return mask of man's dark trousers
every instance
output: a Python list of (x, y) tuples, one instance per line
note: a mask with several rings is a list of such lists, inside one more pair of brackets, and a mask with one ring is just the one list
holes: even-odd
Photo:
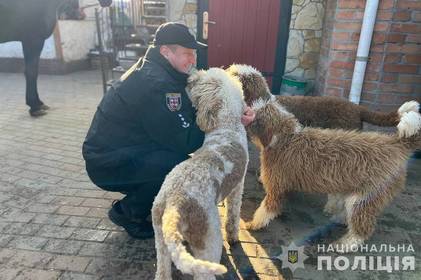
[[(141, 221), (147, 218), (150, 214), (154, 198), (159, 191), (166, 175), (178, 164), (188, 158), (188, 156), (180, 154), (167, 150), (156, 150), (145, 153), (143, 147), (132, 147), (121, 150), (117, 150), (108, 154), (104, 164), (100, 159), (94, 160), (92, 164), (87, 163), (87, 168), (89, 176), (94, 183), (101, 188), (108, 191), (121, 192), (127, 195), (119, 202), (125, 216), (134, 221)], [(114, 164), (108, 164), (108, 162), (114, 162)], [(114, 156), (115, 161), (111, 160)]]

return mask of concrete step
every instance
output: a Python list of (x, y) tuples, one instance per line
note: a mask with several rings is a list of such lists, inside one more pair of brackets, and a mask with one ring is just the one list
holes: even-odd
[(165, 11), (166, 9), (166, 7), (158, 6), (146, 6), (144, 7), (145, 11), (148, 10), (161, 11)]
[(164, 15), (143, 15), (143, 18), (146, 19), (155, 19), (162, 20), (166, 20), (166, 16)]
[(167, 2), (165, 1), (143, 1), (144, 6), (166, 6)]

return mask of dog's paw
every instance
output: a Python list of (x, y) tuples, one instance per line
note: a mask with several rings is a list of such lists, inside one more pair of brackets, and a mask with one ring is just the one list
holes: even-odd
[(262, 181), (260, 169), (258, 169), (255, 171), (255, 175), (258, 183), (263, 184), (263, 181)]
[(330, 216), (334, 214), (336, 209), (335, 206), (328, 203), (327, 203), (324, 208), (323, 211), (325, 216)]
[(238, 230), (226, 230), (226, 239), (229, 245), (234, 245), (234, 244), (239, 242), (239, 234)]
[(342, 237), (338, 240), (332, 243), (331, 244), (335, 250), (336, 251), (340, 253), (348, 253), (358, 249), (360, 245), (364, 244), (364, 239), (354, 234), (348, 233)]
[(245, 229), (250, 230), (258, 230), (262, 228), (263, 226), (257, 224), (252, 221), (250, 222), (246, 222), (245, 225)]
[(240, 243), (239, 238), (238, 240), (238, 236), (237, 238), (228, 238), (227, 241), (230, 246), (234, 246)]

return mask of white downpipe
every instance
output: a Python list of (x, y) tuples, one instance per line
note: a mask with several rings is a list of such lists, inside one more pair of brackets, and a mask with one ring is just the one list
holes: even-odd
[(355, 63), (351, 87), (349, 98), (350, 101), (356, 104), (360, 103), (362, 89), (368, 57), (369, 52), (374, 28), (379, 1), (377, 0), (367, 0), (366, 4), (365, 9), (361, 31)]

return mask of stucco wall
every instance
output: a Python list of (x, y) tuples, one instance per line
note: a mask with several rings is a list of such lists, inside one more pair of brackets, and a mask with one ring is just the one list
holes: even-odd
[[(0, 44), (0, 58), (4, 57), (7, 58), (23, 58), (23, 54), (21, 42), (6, 42), (8, 43), (4, 43)], [(44, 59), (52, 59), (56, 57), (56, 53), (54, 39), (53, 35), (52, 35), (45, 41), (43, 51), (42, 49), (41, 58)]]
[(95, 22), (90, 20), (79, 21), (75, 20), (66, 20), (64, 21), (59, 21), (59, 26), (61, 42), (61, 46), (63, 55), (63, 60), (66, 62), (75, 61), (79, 60), (86, 59), (90, 49), (95, 47), (95, 41), (96, 29)]

